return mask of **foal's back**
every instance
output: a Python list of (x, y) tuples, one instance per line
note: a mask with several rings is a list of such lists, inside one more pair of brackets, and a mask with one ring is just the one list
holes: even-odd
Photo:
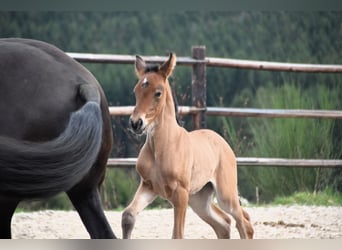
[(191, 193), (197, 191), (207, 183), (210, 181), (215, 184), (217, 175), (221, 175), (224, 173), (230, 176), (230, 182), (234, 181), (236, 185), (236, 158), (234, 152), (226, 141), (218, 134), (212, 130), (204, 129), (200, 129), (188, 133), (190, 139), (193, 158), (194, 159), (192, 168), (191, 183)]

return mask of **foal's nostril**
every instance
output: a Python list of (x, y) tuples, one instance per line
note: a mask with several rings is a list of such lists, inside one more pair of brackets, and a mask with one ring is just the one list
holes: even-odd
[(143, 123), (142, 119), (139, 119), (137, 123), (139, 124), (137, 124), (139, 129), (142, 127)]
[(131, 118), (130, 121), (130, 125), (133, 130), (136, 131), (140, 129), (141, 129), (141, 128), (143, 124), (142, 118), (141, 120), (139, 117), (138, 121), (134, 122)]

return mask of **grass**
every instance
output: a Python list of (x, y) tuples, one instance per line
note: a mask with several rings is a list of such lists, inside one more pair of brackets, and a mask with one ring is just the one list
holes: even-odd
[(326, 190), (319, 192), (315, 193), (305, 192), (297, 192), (290, 196), (284, 197), (278, 196), (273, 200), (272, 204), (277, 205), (295, 205), (293, 204), (302, 205), (306, 205), (327, 206), (342, 206), (342, 194), (334, 192), (330, 189), (326, 189)]

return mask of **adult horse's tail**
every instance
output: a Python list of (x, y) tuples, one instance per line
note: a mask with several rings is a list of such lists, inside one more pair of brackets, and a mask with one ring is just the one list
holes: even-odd
[(80, 181), (88, 172), (96, 160), (101, 145), (102, 137), (102, 118), (101, 111), (98, 99), (98, 93), (96, 93), (94, 98), (85, 98), (87, 101), (79, 110), (72, 113), (66, 128), (58, 137), (50, 141), (40, 143), (34, 142), (21, 141), (6, 137), (0, 137), (0, 194), (25, 198), (33, 198), (53, 195), (59, 192), (68, 190)]

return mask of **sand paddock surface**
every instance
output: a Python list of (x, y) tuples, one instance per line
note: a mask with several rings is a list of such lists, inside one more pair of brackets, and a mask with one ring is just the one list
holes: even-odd
[[(299, 206), (296, 205), (292, 206), (245, 207), (251, 217), (255, 232), (255, 238), (262, 239), (342, 239), (342, 207), (304, 206)], [(16, 239), (81, 239), (89, 237), (78, 215), (75, 211), (58, 211), (46, 210), (37, 212), (20, 212), (15, 214), (12, 221), (12, 237)], [(171, 237), (173, 224), (173, 209), (157, 209), (143, 211), (138, 215), (135, 227), (132, 234), (132, 238), (137, 239), (167, 239)], [(187, 212), (185, 227), (185, 238), (192, 239), (214, 239), (217, 237), (211, 227), (204, 222), (189, 208)], [(121, 211), (105, 211), (106, 215), (117, 237), (121, 238)], [(239, 238), (234, 219), (232, 220), (231, 237), (235, 239)]]

